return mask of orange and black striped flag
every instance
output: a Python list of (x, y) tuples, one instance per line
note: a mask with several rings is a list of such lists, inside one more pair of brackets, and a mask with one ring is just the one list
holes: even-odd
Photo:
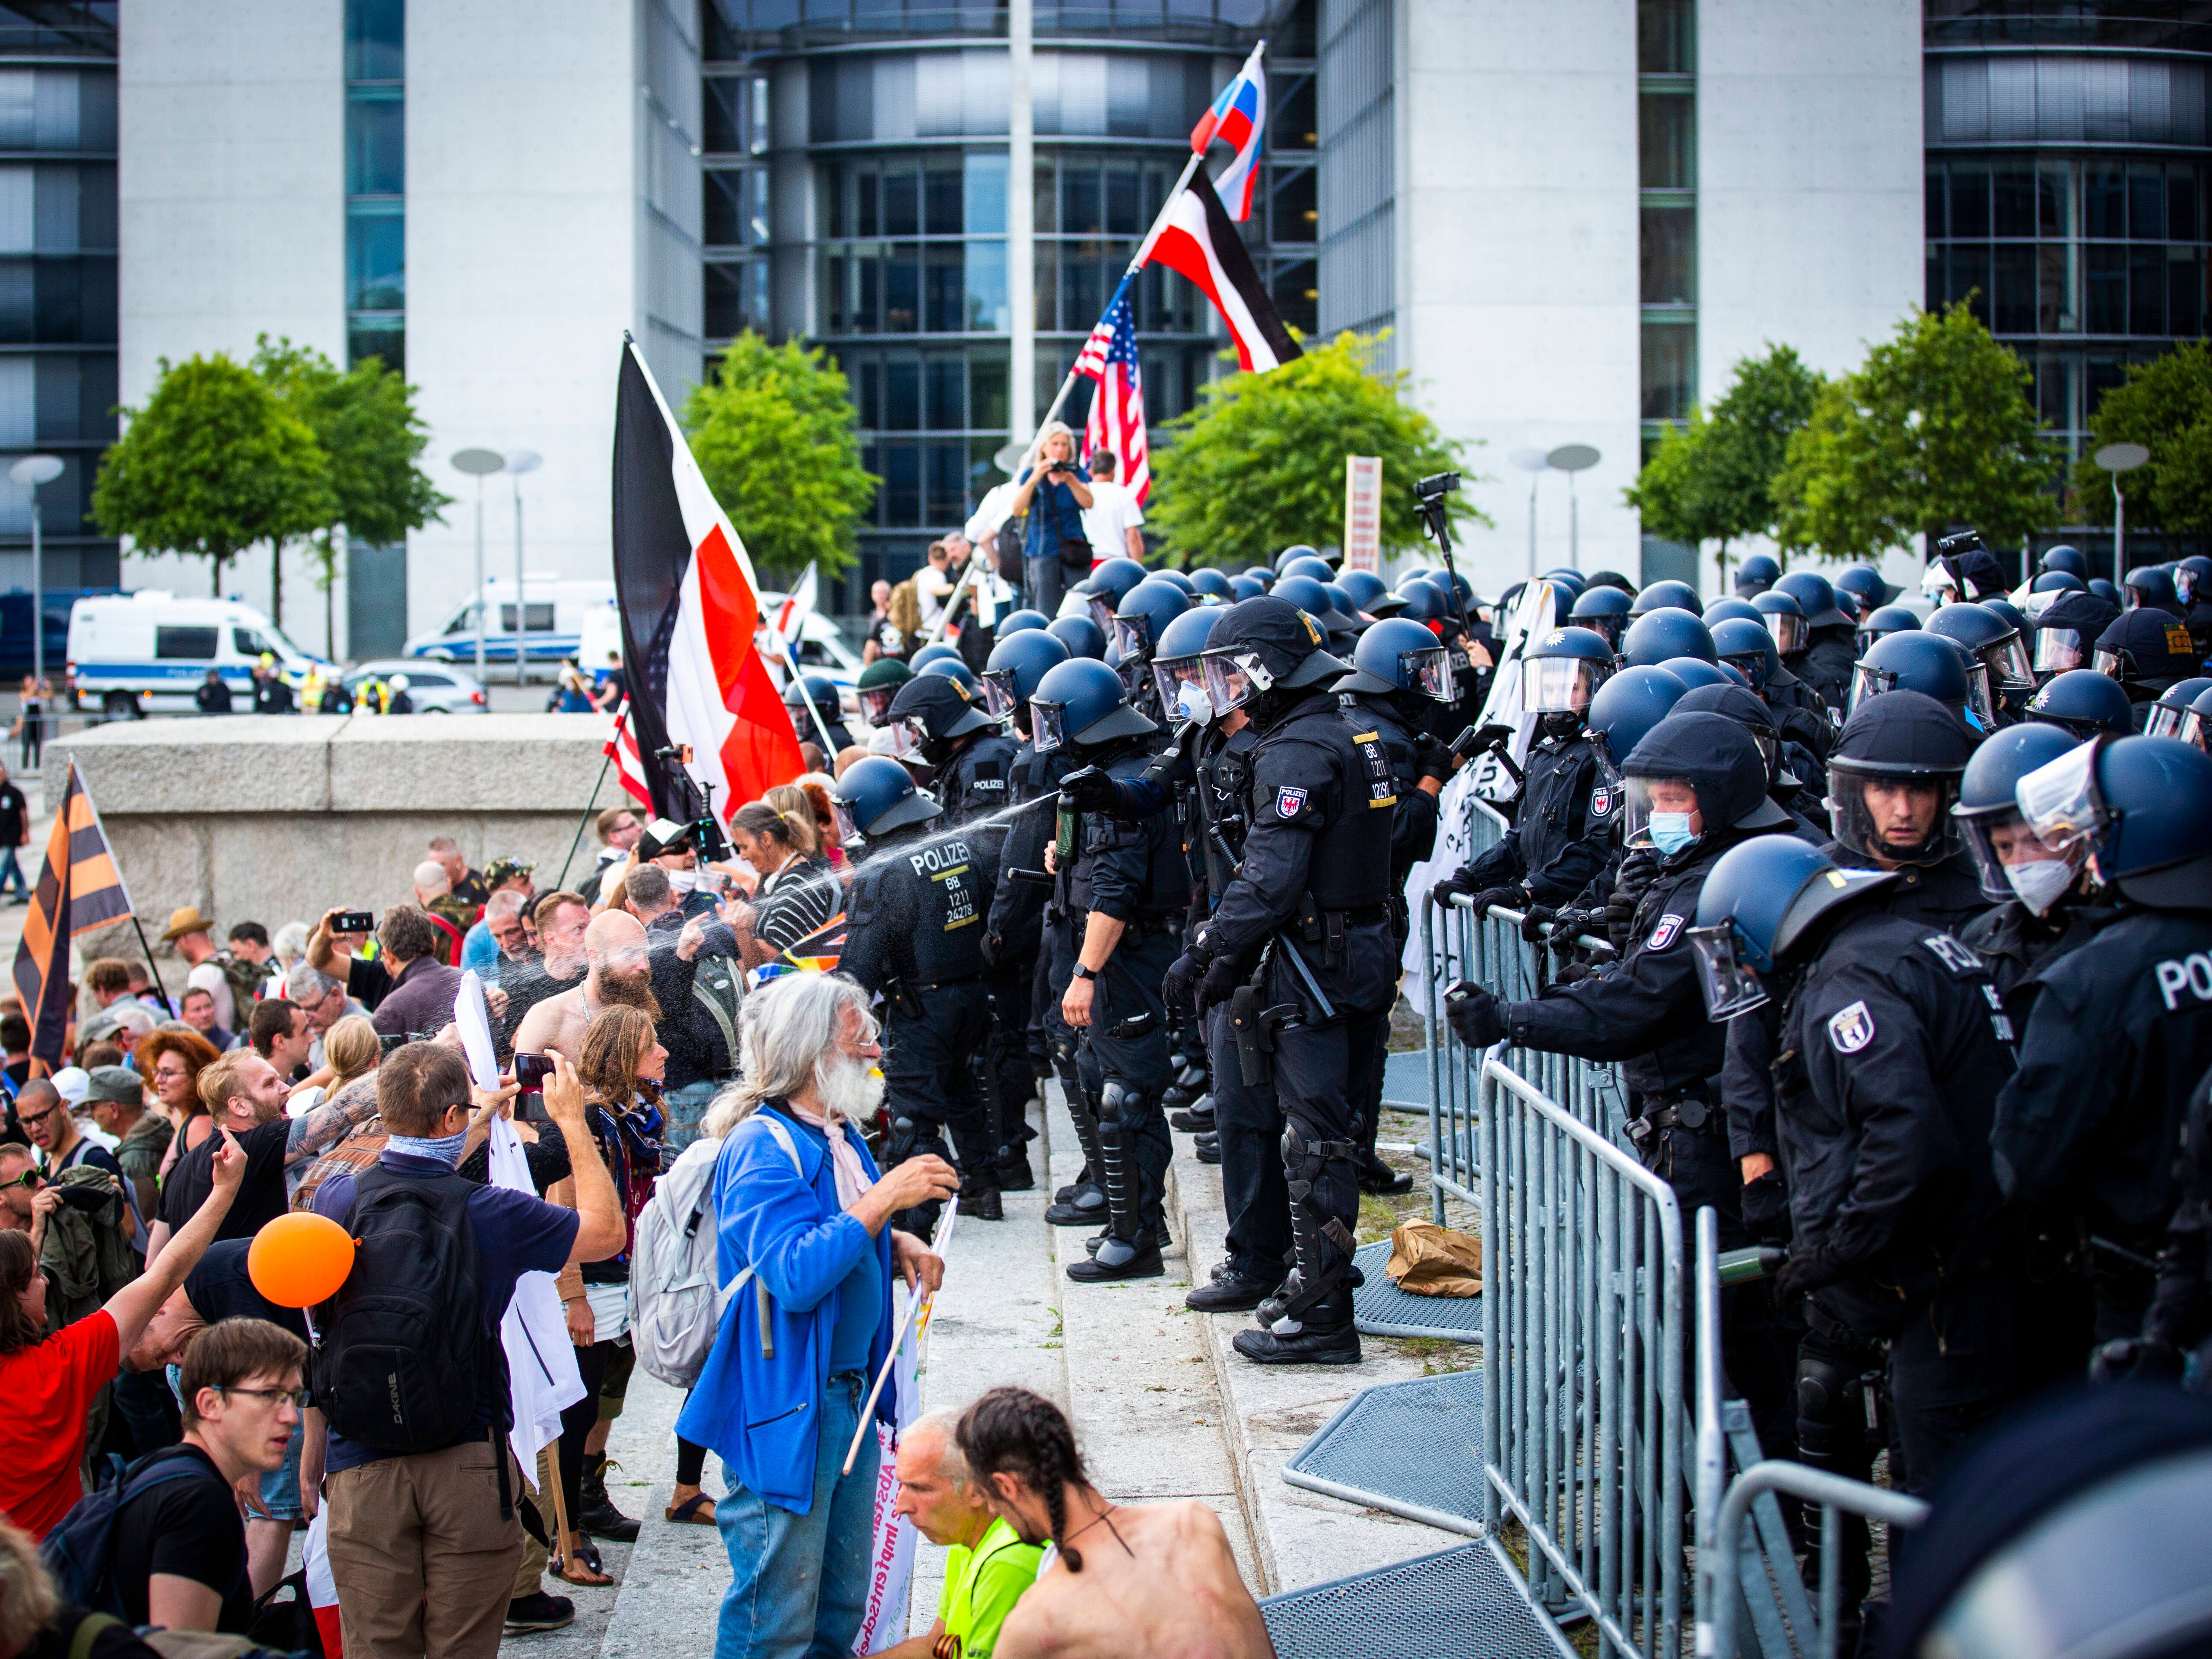
[(64, 1063), (64, 1039), (69, 1015), (70, 940), (81, 933), (132, 915), (132, 906), (104, 830), (72, 761), (14, 966), (14, 981), (33, 1031), (30, 1054), (34, 1073), (49, 1073)]

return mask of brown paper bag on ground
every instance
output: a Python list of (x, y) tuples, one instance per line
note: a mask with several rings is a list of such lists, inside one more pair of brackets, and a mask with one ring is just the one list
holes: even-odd
[(1469, 1298), (1482, 1293), (1482, 1249), (1480, 1238), (1426, 1221), (1404, 1223), (1392, 1232), (1392, 1252), (1385, 1272), (1395, 1286), (1409, 1294)]

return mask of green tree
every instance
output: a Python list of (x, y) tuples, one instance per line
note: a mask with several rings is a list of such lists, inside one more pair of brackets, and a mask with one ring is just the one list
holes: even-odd
[(2107, 524), (2115, 516), (2111, 476), (2094, 465), (2094, 453), (2111, 443), (2135, 442), (2150, 450), (2146, 466), (2124, 478), (2131, 526), (2146, 525), (2181, 535), (2212, 535), (2212, 353), (2203, 340), (2191, 340), (2148, 363), (2130, 366), (2125, 383), (2105, 394), (2091, 420), (2092, 441), (2073, 469), (2072, 483), (2079, 509), (2089, 523)]
[(821, 348), (805, 349), (793, 341), (777, 346), (749, 331), (732, 341), (712, 378), (693, 388), (683, 411), (692, 453), (757, 568), (780, 576), (794, 576), (811, 562), (826, 577), (854, 562), (855, 527), (870, 506), (879, 479), (862, 469), (847, 379)]
[[(430, 435), (412, 406), (413, 389), (374, 356), (343, 373), (319, 351), (260, 336), (252, 367), (273, 392), (308, 424), (325, 455), (332, 507), (331, 518), (308, 532), (319, 590), (325, 595), (326, 643), (334, 639), (334, 592), (338, 558), (338, 532), (371, 546), (392, 543), (437, 520), (452, 498), (439, 492), (418, 463)], [(272, 614), (282, 623), (282, 546), (272, 546)]]
[(137, 552), (173, 552), (211, 560), (213, 592), (221, 594), (222, 565), (256, 543), (302, 536), (331, 521), (333, 501), (326, 459), (309, 424), (252, 370), (220, 354), (174, 365), (162, 359), (155, 386), (142, 409), (124, 410), (125, 433), (103, 457), (93, 495), (94, 516), (106, 534), (131, 538)]
[(1939, 313), (1913, 312), (1899, 323), (1893, 338), (1874, 347), (1859, 370), (1822, 388), (1809, 422), (1789, 440), (1786, 463), (1773, 482), (1781, 542), (1835, 559), (1864, 560), (1960, 524), (1977, 527), (1995, 543), (2016, 542), (2056, 521), (2059, 502), (2051, 488), (2061, 463), (2027, 397), (2031, 373), (2022, 360), (1996, 341), (1960, 301)]
[(1771, 485), (1784, 464), (1789, 439), (1808, 421), (1824, 382), (1789, 346), (1771, 346), (1765, 357), (1740, 359), (1730, 386), (1709, 414), (1693, 409), (1688, 426), (1670, 430), (1625, 497), (1651, 533), (1695, 547), (1717, 541), (1717, 564), (1725, 587), (1729, 543), (1758, 534), (1776, 534), (1777, 509)]
[[(1364, 340), (1348, 331), (1270, 373), (1238, 373), (1201, 387), (1199, 406), (1160, 428), (1166, 441), (1151, 456), (1154, 484), (1146, 517), (1182, 563), (1240, 566), (1267, 561), (1287, 544), (1334, 545), (1342, 541), (1346, 456), (1380, 456), (1383, 477), (1381, 538), (1385, 551), (1417, 546), (1423, 537), (1413, 487), (1419, 477), (1459, 468), (1460, 453), (1407, 398), (1407, 372), (1373, 374), (1362, 358), (1382, 337)], [(1462, 494), (1449, 498), (1456, 520), (1491, 523)]]

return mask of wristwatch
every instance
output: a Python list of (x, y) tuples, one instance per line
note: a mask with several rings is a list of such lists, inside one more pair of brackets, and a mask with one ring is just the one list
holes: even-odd
[(1079, 963), (1072, 970), (1072, 977), (1089, 981), (1095, 981), (1097, 977), (1096, 971)]

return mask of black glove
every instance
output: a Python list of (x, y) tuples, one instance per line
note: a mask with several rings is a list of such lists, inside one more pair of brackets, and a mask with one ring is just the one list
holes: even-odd
[(2184, 1357), (2168, 1343), (2158, 1338), (2119, 1339), (2103, 1344), (2093, 1353), (2089, 1369), (2090, 1381), (2101, 1386), (2126, 1382), (2178, 1382), (2184, 1374)]
[(1503, 1003), (1486, 988), (1471, 981), (1460, 981), (1445, 992), (1445, 1014), (1454, 1033), (1463, 1045), (1472, 1048), (1486, 1048), (1502, 1040), (1509, 1031)]
[(1574, 984), (1595, 976), (1598, 971), (1592, 964), (1577, 960), (1562, 967), (1553, 975), (1553, 983), (1560, 986)]
[(1531, 902), (1525, 889), (1518, 885), (1507, 886), (1493, 886), (1475, 893), (1472, 900), (1472, 907), (1477, 918), (1486, 918), (1492, 906), (1519, 910)]
[(1060, 782), (1060, 793), (1080, 812), (1112, 814), (1118, 809), (1121, 801), (1120, 783), (1097, 766), (1087, 766), (1066, 775)]
[(1792, 1298), (1800, 1294), (1808, 1294), (1829, 1285), (1843, 1277), (1844, 1270), (1832, 1263), (1824, 1251), (1818, 1249), (1793, 1252), (1775, 1279), (1776, 1295), (1784, 1298)]
[(994, 969), (1000, 966), (1000, 952), (1003, 944), (998, 936), (987, 933), (980, 939), (979, 945), (981, 953), (987, 965)]
[(1655, 849), (1639, 848), (1628, 854), (1620, 866), (1613, 895), (1608, 899), (1605, 911), (1606, 935), (1616, 950), (1626, 952), (1630, 940), (1634, 914), (1658, 868), (1658, 859)]
[(1788, 1243), (1791, 1231), (1787, 1191), (1778, 1170), (1770, 1170), (1743, 1186), (1741, 1199), (1741, 1217), (1747, 1231), (1755, 1243), (1780, 1245)]
[(1203, 975), (1208, 972), (1211, 964), (1206, 958), (1185, 951), (1178, 957), (1168, 969), (1162, 982), (1163, 998), (1170, 1005), (1189, 1004), (1194, 988)]
[(1455, 895), (1471, 894), (1480, 890), (1480, 884), (1472, 878), (1471, 866), (1463, 866), (1433, 883), (1431, 889), (1431, 895), (1438, 903), (1445, 902)]
[(1537, 944), (1544, 936), (1540, 930), (1557, 919), (1559, 913), (1552, 908), (1538, 904), (1530, 904), (1525, 911), (1520, 927), (1521, 937), (1525, 943)]
[(1201, 1015), (1213, 1006), (1229, 1000), (1243, 981), (1243, 976), (1235, 963), (1227, 958), (1219, 957), (1209, 964), (1197, 988), (1195, 1007)]
[(1580, 941), (1584, 935), (1601, 931), (1603, 913), (1584, 909), (1559, 910), (1555, 918), (1549, 945), (1554, 954), (1563, 957), (1571, 957), (1582, 948)]
[(1455, 759), (1447, 745), (1431, 732), (1415, 732), (1413, 742), (1416, 781), (1431, 777), (1442, 781), (1449, 779)]

